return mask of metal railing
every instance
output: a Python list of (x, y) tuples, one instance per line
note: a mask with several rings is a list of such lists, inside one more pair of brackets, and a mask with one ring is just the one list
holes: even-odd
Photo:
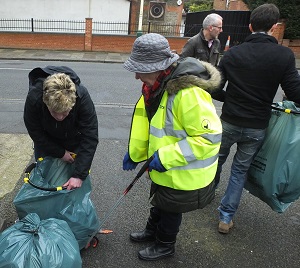
[[(86, 21), (71, 21), (55, 20), (17, 19), (0, 19), (0, 31), (31, 32), (37, 32), (41, 33), (45, 32), (50, 33), (76, 33), (85, 34)], [(150, 33), (158, 33), (167, 37), (191, 37), (198, 33), (203, 26), (200, 24), (180, 24), (176, 25), (163, 22), (152, 22), (150, 21), (142, 25), (141, 34)], [(130, 24), (125, 22), (104, 22), (92, 21), (92, 34), (111, 35), (136, 35), (140, 32), (137, 23)], [(232, 44), (240, 43), (249, 33), (248, 26), (234, 25), (223, 25), (223, 31), (219, 37), (221, 43), (225, 46), (228, 35), (231, 35)]]
[[(46, 32), (75, 33), (85, 33), (85, 21), (74, 21), (52, 20), (40, 20), (31, 18), (33, 19), (0, 19), (0, 31), (34, 32)], [(93, 34), (124, 35), (136, 35), (138, 31), (138, 24), (131, 24), (124, 22), (102, 22), (92, 21), (92, 28)], [(182, 24), (177, 25), (160, 22), (149, 22), (142, 25), (142, 33), (148, 33), (152, 32), (161, 34), (165, 36), (184, 36), (184, 33), (186, 25)]]
[(30, 32), (55, 32), (68, 33), (72, 32), (79, 33), (85, 33), (85, 21), (74, 21), (52, 20), (40, 20), (31, 18), (33, 19), (0, 19), (0, 31), (7, 31)]
[[(130, 34), (135, 35), (138, 33), (138, 24), (136, 23), (133, 24), (117, 22), (93, 22), (93, 34), (119, 34), (126, 35)], [(185, 28), (185, 25), (177, 25), (165, 23), (151, 22), (142, 25), (142, 33), (158, 33), (165, 36), (183, 36)]]

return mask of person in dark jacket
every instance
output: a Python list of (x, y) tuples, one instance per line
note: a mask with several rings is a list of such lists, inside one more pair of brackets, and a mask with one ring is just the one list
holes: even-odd
[(153, 158), (149, 165), (149, 175), (152, 181), (150, 193), (152, 205), (146, 227), (143, 231), (134, 232), (130, 234), (130, 239), (135, 242), (155, 241), (152, 245), (138, 252), (138, 257), (145, 261), (157, 260), (174, 254), (176, 238), (181, 222), (183, 213), (205, 207), (214, 197), (214, 178), (217, 166), (222, 130), (220, 120), (213, 105), (210, 93), (219, 86), (221, 78), (216, 68), (210, 64), (190, 57), (178, 60), (178, 55), (171, 52), (167, 39), (158, 34), (151, 33), (143, 35), (135, 40), (132, 52), (129, 58), (124, 64), (125, 69), (135, 73), (135, 78), (143, 81), (142, 94), (134, 110), (129, 141), (128, 150), (123, 161), (123, 170), (134, 170), (138, 163)]
[(88, 175), (97, 146), (98, 142), (98, 121), (94, 105), (87, 90), (81, 83), (80, 79), (74, 71), (68, 67), (62, 66), (48, 66), (44, 68), (35, 68), (29, 74), (29, 91), (26, 100), (24, 110), (24, 122), (30, 136), (34, 142), (35, 158), (49, 156), (62, 159), (62, 160), (70, 163), (74, 163), (75, 167), (72, 177), (63, 185), (69, 190), (81, 187), (83, 181)]
[(223, 31), (222, 28), (222, 22), (223, 18), (219, 15), (215, 13), (207, 15), (203, 21), (203, 27), (198, 34), (190, 38), (184, 46), (180, 55), (182, 57), (194, 57), (202, 61), (208, 62), (215, 66), (218, 64), (220, 55), (220, 47), (221, 49), (220, 41), (218, 38), (219, 34)]
[(222, 141), (219, 156), (219, 162), (215, 180), (217, 186), (219, 182), (222, 166), (225, 162), (233, 144), (237, 143), (237, 150), (234, 156), (228, 185), (219, 207), (219, 224), (218, 229), (220, 233), (228, 233), (233, 226), (233, 218), (238, 208), (246, 178), (246, 174), (255, 155), (262, 144), (271, 115), (271, 105), (280, 84), (288, 99), (300, 103), (300, 77), (295, 66), (295, 58), (293, 53), (289, 48), (279, 45), (277, 41), (272, 35), (277, 25), (280, 14), (278, 8), (273, 4), (263, 4), (251, 12), (249, 29), (253, 33), (246, 38), (244, 43), (231, 48), (225, 53), (220, 62), (219, 67), (223, 78), (221, 88), (228, 82), (226, 91), (220, 91), (212, 97), (224, 102), (221, 117), (223, 129)]

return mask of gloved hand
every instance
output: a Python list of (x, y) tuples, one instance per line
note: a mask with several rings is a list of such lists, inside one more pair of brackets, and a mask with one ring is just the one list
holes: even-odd
[(153, 159), (150, 163), (148, 168), (149, 172), (153, 170), (153, 169), (159, 172), (165, 172), (166, 170), (162, 164), (159, 158), (157, 150), (153, 155), (154, 158)]
[(127, 152), (124, 157), (123, 162), (123, 170), (134, 170), (138, 164), (138, 163), (135, 162), (131, 160), (130, 156), (129, 156), (128, 152)]

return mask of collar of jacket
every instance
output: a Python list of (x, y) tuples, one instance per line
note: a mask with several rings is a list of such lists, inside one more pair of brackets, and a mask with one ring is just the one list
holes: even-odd
[(274, 43), (278, 44), (278, 42), (276, 38), (270, 35), (263, 33), (257, 33), (253, 34), (250, 34), (250, 35), (246, 37), (245, 42), (260, 43)]
[(80, 84), (80, 79), (76, 73), (70, 68), (66, 66), (48, 66), (44, 68), (42, 68), (38, 67), (33, 69), (29, 74), (28, 76), (29, 78), (29, 83), (30, 85), (34, 84), (37, 79), (40, 78), (45, 78), (55, 73), (64, 73), (70, 76), (70, 77), (75, 84)]
[(210, 93), (219, 88), (221, 81), (221, 76), (218, 70), (211, 64), (206, 62), (200, 61), (196, 59), (191, 57), (187, 57), (179, 60), (176, 67), (172, 73), (169, 80), (166, 84), (165, 90), (170, 94), (176, 94), (179, 90), (190, 87), (196, 86), (201, 88)]
[[(202, 42), (206, 44), (207, 48), (209, 48), (208, 46), (208, 42), (205, 38), (203, 32), (203, 28), (202, 28), (199, 33), (200, 39), (201, 37)], [(214, 39), (212, 43), (211, 49), (218, 46), (220, 42), (218, 38), (216, 39)]]

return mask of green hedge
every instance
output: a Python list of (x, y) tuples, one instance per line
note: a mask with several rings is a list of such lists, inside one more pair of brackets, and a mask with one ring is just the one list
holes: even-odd
[(300, 39), (300, 1), (298, 0), (271, 0), (267, 1), (261, 0), (243, 0), (244, 3), (248, 6), (250, 10), (252, 10), (258, 6), (263, 4), (266, 3), (274, 3), (279, 8), (281, 16), (281, 18), (286, 20), (286, 29), (284, 34), (284, 38), (289, 39)]

